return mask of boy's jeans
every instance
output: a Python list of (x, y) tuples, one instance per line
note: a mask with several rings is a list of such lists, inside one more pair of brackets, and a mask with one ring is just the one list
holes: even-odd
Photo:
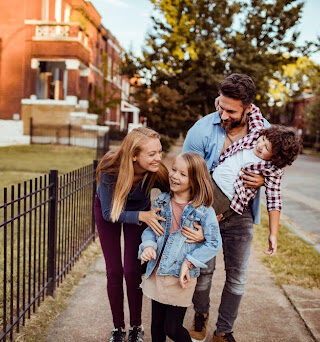
[[(233, 325), (237, 315), (241, 299), (244, 292), (246, 281), (248, 264), (253, 236), (253, 221), (250, 208), (246, 208), (243, 215), (234, 214), (219, 223), (223, 244), (223, 248), (226, 276), (226, 280), (221, 299), (217, 324), (217, 331), (227, 333), (232, 331)], [(202, 269), (199, 277), (193, 298), (194, 308), (196, 312), (203, 313), (209, 312), (209, 307), (210, 299), (209, 297), (213, 272), (215, 268), (215, 258), (207, 263), (208, 269)]]

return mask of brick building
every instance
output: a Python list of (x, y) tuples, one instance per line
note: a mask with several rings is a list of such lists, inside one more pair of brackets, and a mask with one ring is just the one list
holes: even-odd
[[(102, 122), (124, 130), (130, 122), (139, 123), (139, 109), (129, 103), (129, 91), (130, 85), (128, 79), (119, 75), (119, 70), (121, 47), (116, 39), (101, 23), (101, 17), (90, 1), (80, 0), (13, 0), (9, 2), (0, 0), (1, 7), (0, 16), (0, 119), (12, 120), (15, 113), (19, 114), (25, 124), (25, 133), (28, 133), (28, 124), (31, 116), (34, 122), (45, 123), (71, 123), (75, 122), (92, 123), (97, 122), (97, 116), (88, 114), (89, 100), (95, 101), (99, 104), (100, 99), (96, 97), (97, 92), (103, 88), (103, 79), (106, 79), (108, 94), (119, 100), (115, 108), (109, 108), (103, 113)], [(108, 64), (103, 68), (103, 60)]]

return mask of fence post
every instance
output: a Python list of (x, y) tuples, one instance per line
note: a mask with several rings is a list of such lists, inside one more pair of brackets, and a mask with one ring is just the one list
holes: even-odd
[(71, 146), (71, 132), (72, 126), (71, 128), (71, 123), (69, 123), (68, 126), (68, 145)]
[(30, 128), (29, 131), (30, 129), (29, 135), (30, 133), (30, 144), (32, 144), (33, 130), (33, 119), (34, 118), (30, 117)]
[(48, 215), (49, 213), (48, 222), (48, 244), (47, 265), (48, 285), (47, 294), (53, 296), (56, 285), (55, 279), (56, 273), (56, 243), (57, 221), (57, 200), (58, 178), (58, 170), (50, 170), (49, 177), (49, 210)]
[(109, 131), (107, 131), (104, 136), (104, 150), (103, 152), (104, 154), (109, 151)]
[(98, 163), (98, 161), (96, 160), (93, 161), (94, 179), (92, 189), (92, 229), (93, 241), (95, 241), (95, 223), (94, 210), (94, 206), (96, 191), (97, 185), (95, 173)]

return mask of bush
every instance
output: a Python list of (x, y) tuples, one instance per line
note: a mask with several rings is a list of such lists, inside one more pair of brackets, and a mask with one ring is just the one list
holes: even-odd
[(170, 138), (167, 136), (161, 136), (160, 140), (162, 145), (163, 152), (169, 152), (172, 145), (174, 144), (175, 140), (171, 138)]

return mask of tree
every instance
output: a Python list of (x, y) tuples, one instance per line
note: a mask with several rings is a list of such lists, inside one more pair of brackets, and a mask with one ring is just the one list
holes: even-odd
[(136, 58), (132, 64), (147, 81), (150, 88), (155, 94), (164, 84), (171, 90), (175, 89), (181, 97), (181, 109), (187, 110), (191, 123), (197, 120), (199, 115), (204, 115), (214, 110), (214, 100), (218, 93), (218, 85), (221, 80), (231, 73), (244, 73), (250, 75), (255, 82), (257, 89), (257, 97), (255, 102), (267, 112), (269, 97), (268, 93), (270, 80), (277, 71), (282, 70), (282, 66), (295, 62), (297, 58), (292, 55), (293, 49), (297, 52), (303, 51), (295, 45), (299, 34), (294, 31), (295, 26), (300, 20), (303, 2), (296, 0), (244, 0), (240, 1), (222, 0), (149, 0), (154, 4), (153, 29), (147, 36), (146, 43), (142, 58)]
[(273, 103), (284, 104), (290, 102), (295, 95), (301, 93), (306, 89), (315, 90), (317, 86), (320, 79), (320, 65), (317, 64), (308, 57), (304, 56), (297, 59), (294, 63), (290, 63), (282, 66), (280, 70), (275, 73), (272, 80), (270, 80), (270, 87), (269, 89), (270, 99)]

